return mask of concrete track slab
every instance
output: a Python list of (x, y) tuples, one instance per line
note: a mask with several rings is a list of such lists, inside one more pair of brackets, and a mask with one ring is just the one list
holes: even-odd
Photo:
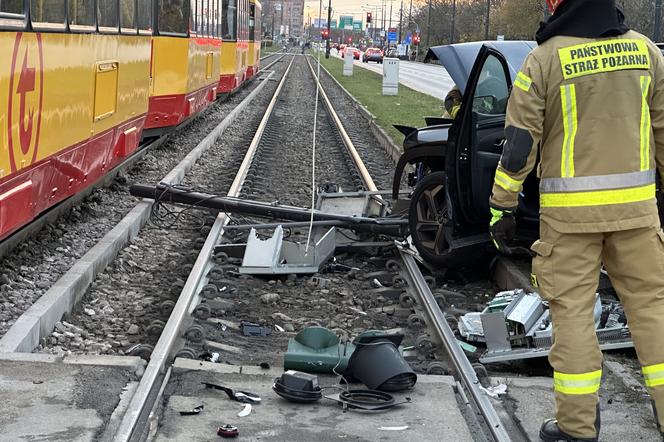
[(135, 368), (109, 366), (107, 360), (104, 366), (84, 365), (76, 363), (66, 363), (46, 358), (30, 360), (0, 360), (0, 441), (85, 441), (110, 440), (109, 434), (116, 423), (118, 415), (122, 414), (120, 404), (125, 402), (126, 396), (132, 392), (136, 383)]
[[(644, 399), (642, 393), (638, 393), (627, 387), (618, 379), (612, 376), (605, 376), (600, 393), (601, 427), (600, 440), (604, 442), (647, 441), (662, 441), (656, 429), (652, 409)], [(513, 378), (505, 380), (508, 386), (508, 397), (505, 401), (505, 405), (509, 412), (518, 420), (530, 439), (535, 441), (539, 440), (539, 429), (541, 424), (546, 418), (553, 417), (554, 403), (552, 388), (552, 380), (548, 378)]]
[[(419, 376), (415, 389), (406, 395), (412, 399), (412, 403), (400, 406), (386, 412), (371, 414), (350, 411), (344, 413), (339, 405), (325, 398), (313, 405), (289, 403), (277, 396), (271, 389), (273, 379), (281, 373), (273, 370), (262, 373), (254, 367), (225, 367), (219, 364), (196, 363), (178, 364), (165, 391), (166, 397), (164, 414), (156, 437), (156, 441), (192, 441), (215, 440), (218, 426), (228, 423), (239, 427), (241, 440), (251, 441), (264, 440), (298, 442), (351, 440), (356, 441), (397, 441), (412, 440), (417, 441), (440, 440), (472, 441), (472, 436), (458, 408), (450, 377), (439, 376)], [(215, 382), (232, 388), (252, 392), (261, 395), (262, 403), (254, 406), (251, 415), (241, 418), (236, 415), (244, 405), (230, 400), (223, 392), (207, 389), (201, 385), (201, 381)], [(205, 407), (201, 414), (193, 416), (180, 416), (179, 411), (189, 410), (201, 404)], [(321, 384), (325, 386), (338, 385), (335, 376), (321, 376)], [(409, 426), (401, 431), (381, 430), (380, 427)], [(327, 394), (332, 394), (335, 390), (328, 390)]]

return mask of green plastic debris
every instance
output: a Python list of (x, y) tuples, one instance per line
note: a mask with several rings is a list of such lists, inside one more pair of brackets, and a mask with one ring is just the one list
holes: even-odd
[(287, 352), (284, 357), (284, 370), (296, 370), (308, 372), (327, 373), (343, 373), (346, 369), (348, 362), (356, 346), (351, 343), (340, 343), (338, 337), (331, 331), (324, 327), (309, 327), (304, 329), (293, 338), (289, 340)]
[(469, 353), (474, 353), (477, 351), (477, 347), (474, 346), (463, 341), (457, 339), (457, 341), (460, 347), (465, 351)]
[[(391, 340), (398, 346), (404, 336), (389, 334), (383, 331), (369, 330), (360, 334), (351, 342), (340, 343), (337, 335), (325, 327), (315, 326), (303, 329), (293, 338), (289, 340), (287, 351), (284, 357), (284, 369), (308, 372), (343, 374), (357, 345), (373, 337), (384, 337)], [(403, 354), (403, 348), (399, 347), (399, 351)]]

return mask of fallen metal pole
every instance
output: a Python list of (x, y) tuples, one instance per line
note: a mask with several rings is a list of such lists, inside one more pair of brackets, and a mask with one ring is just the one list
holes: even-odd
[(292, 222), (249, 224), (237, 225), (227, 225), (224, 230), (248, 230), (252, 229), (261, 230), (266, 230), (273, 229), (279, 226), (285, 228), (304, 228), (312, 225), (315, 227), (333, 227), (348, 228), (357, 231), (396, 236), (404, 236), (403, 227), (407, 224), (407, 220), (399, 218), (391, 218), (387, 219), (378, 219), (378, 224), (351, 224), (340, 221), (314, 221), (313, 223), (307, 222)]
[[(224, 197), (197, 192), (193, 192), (186, 189), (161, 185), (156, 186), (132, 185), (130, 189), (130, 194), (137, 197), (153, 199), (162, 202), (182, 204), (206, 208), (216, 209), (223, 212), (258, 216), (270, 218), (277, 218), (304, 222), (311, 219), (311, 209), (246, 200), (230, 197)], [(391, 226), (407, 225), (407, 219), (387, 218), (372, 218), (333, 214), (314, 210), (313, 221), (338, 221), (353, 228), (358, 225)]]

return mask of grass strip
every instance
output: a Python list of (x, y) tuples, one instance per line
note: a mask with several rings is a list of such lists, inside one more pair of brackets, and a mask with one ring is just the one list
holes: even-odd
[(392, 124), (398, 124), (416, 127), (425, 127), (424, 116), (442, 116), (442, 101), (434, 97), (414, 90), (400, 84), (398, 95), (394, 96), (382, 96), (382, 75), (354, 65), (352, 77), (343, 76), (343, 61), (333, 56), (326, 60), (321, 53), (321, 64), (361, 103), (376, 117), (376, 121), (390, 136), (397, 145), (401, 146), (404, 138), (402, 134), (394, 128)]

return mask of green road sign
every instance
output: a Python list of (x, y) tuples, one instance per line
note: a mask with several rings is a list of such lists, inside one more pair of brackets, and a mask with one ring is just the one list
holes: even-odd
[(340, 16), (339, 19), (339, 29), (352, 30), (353, 30), (353, 16)]

